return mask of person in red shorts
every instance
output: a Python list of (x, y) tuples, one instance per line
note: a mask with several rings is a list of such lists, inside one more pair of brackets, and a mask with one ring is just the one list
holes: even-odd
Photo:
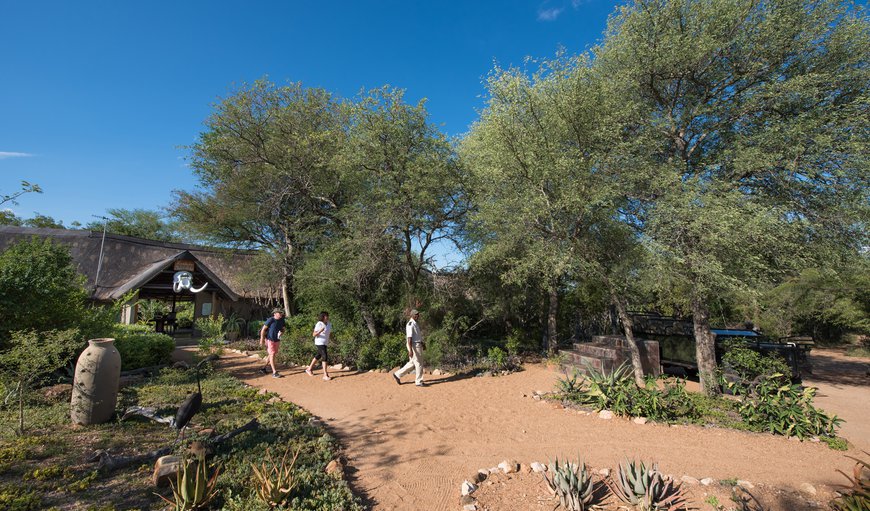
[(280, 336), (283, 332), (285, 325), (284, 311), (281, 309), (274, 309), (272, 317), (267, 319), (260, 332), (260, 345), (266, 344), (268, 356), (267, 363), (261, 370), (265, 375), (271, 366), (273, 378), (280, 378), (281, 376), (277, 371), (275, 365), (275, 356), (278, 352), (280, 344)]

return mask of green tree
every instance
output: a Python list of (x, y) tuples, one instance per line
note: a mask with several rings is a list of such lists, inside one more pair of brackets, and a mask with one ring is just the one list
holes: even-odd
[[(109, 217), (105, 224), (107, 232), (122, 235), (131, 236), (160, 241), (165, 241), (169, 242), (182, 240), (173, 221), (169, 219), (162, 213), (158, 211), (142, 209), (127, 209), (114, 208), (106, 210)], [(86, 224), (85, 229), (96, 231), (102, 231), (104, 227), (104, 221), (93, 221)]]
[(0, 206), (6, 203), (9, 203), (13, 205), (17, 204), (18, 197), (28, 193), (42, 193), (42, 190), (39, 185), (25, 181), (21, 181), (21, 188), (15, 192), (7, 194), (0, 193)]
[(815, 246), (866, 246), (868, 125), (869, 43), (867, 21), (861, 10), (833, 0), (724, 1), (680, 0), (638, 0), (624, 7), (611, 19), (604, 43), (597, 50), (596, 65), (604, 77), (612, 77), (607, 89), (635, 112), (636, 123), (628, 128), (629, 138), (616, 150), (624, 156), (627, 170), (623, 181), (637, 201), (630, 217), (642, 231), (657, 262), (662, 296), (675, 296), (688, 304), (693, 316), (700, 379), (705, 392), (713, 392), (716, 367), (708, 304), (719, 295), (737, 291), (750, 292), (766, 282), (776, 281), (808, 264)]
[(87, 292), (84, 288), (84, 277), (75, 270), (68, 250), (64, 246), (54, 243), (49, 239), (35, 239), (13, 244), (0, 254), (0, 348), (8, 344), (12, 331), (40, 331), (76, 328), (92, 331), (91, 326), (83, 327), (83, 322), (92, 325), (92, 316), (86, 307)]
[(445, 136), (430, 122), (424, 99), (413, 106), (404, 102), (404, 91), (387, 87), (371, 90), (354, 105), (350, 126), (350, 137), (347, 157), (356, 182), (357, 195), (352, 208), (346, 210), (346, 214), (355, 216), (357, 220), (348, 220), (359, 227), (365, 224), (374, 224), (376, 229), (357, 230), (376, 237), (373, 243), (377, 244), (378, 230), (398, 241), (404, 263), (402, 272), (410, 307), (414, 307), (419, 299), (420, 281), (425, 269), (431, 266), (431, 249), (436, 243), (457, 238), (467, 206), (461, 193), (461, 169), (452, 146)]
[(63, 222), (47, 215), (43, 215), (35, 212), (33, 217), (20, 221), (22, 226), (36, 228), (41, 228), (64, 229)]
[(346, 139), (346, 117), (344, 105), (323, 89), (305, 89), (299, 83), (278, 87), (264, 80), (242, 88), (219, 104), (206, 122), (206, 129), (191, 148), (191, 167), (201, 183), (199, 191), (177, 191), (172, 211), (188, 230), (206, 239), (235, 246), (259, 248), (271, 254), (280, 273), (285, 307), (291, 315), (296, 309), (294, 278), (304, 256), (317, 242), (340, 222), (338, 213), (345, 200), (341, 155)]

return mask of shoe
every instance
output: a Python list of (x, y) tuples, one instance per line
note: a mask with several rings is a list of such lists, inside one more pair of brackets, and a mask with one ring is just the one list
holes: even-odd
[(322, 380), (323, 379), (325, 381), (330, 381), (331, 379), (331, 377), (327, 376), (323, 376)]
[(313, 376), (313, 374), (310, 368), (306, 368), (305, 371), (305, 373), (309, 376)]
[(278, 373), (279, 372), (274, 372), (272, 375), (273, 378), (282, 378), (283, 376)]
[(269, 366), (267, 365), (265, 366), (263, 366), (260, 370), (261, 373), (266, 374), (269, 372)]
[(426, 386), (424, 382), (420, 382), (422, 383), (415, 383), (415, 386), (422, 387)]
[(401, 381), (399, 376), (398, 376), (394, 373), (392, 373), (392, 376), (395, 380), (397, 384), (401, 385)]

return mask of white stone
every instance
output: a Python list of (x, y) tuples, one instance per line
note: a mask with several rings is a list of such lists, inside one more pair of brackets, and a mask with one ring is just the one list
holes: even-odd
[(547, 469), (546, 466), (538, 462), (531, 462), (530, 466), (533, 472), (537, 473), (546, 472)]
[(600, 419), (604, 419), (608, 420), (613, 418), (614, 416), (613, 412), (608, 410), (601, 410), (598, 415)]
[(501, 470), (497, 467), (492, 467), (489, 469), (489, 473), (492, 474), (498, 473)]
[(647, 419), (644, 417), (637, 417), (633, 419), (633, 422), (637, 424), (642, 425), (647, 423)]
[(714, 479), (713, 479), (709, 477), (699, 480), (702, 485), (708, 486), (714, 483)]
[(810, 438), (810, 441), (814, 443), (818, 443), (820, 442), (820, 438), (818, 436), (814, 436)]
[(505, 460), (498, 465), (498, 466), (503, 472), (507, 474), (517, 472), (519, 469), (518, 463), (513, 460)]
[(330, 365), (330, 369), (337, 370), (341, 370), (343, 369), (343, 365), (341, 364), (335, 364), (331, 366)]
[(603, 477), (609, 477), (611, 472), (609, 468), (603, 468), (598, 471), (598, 474)]
[(698, 479), (687, 475), (683, 475), (680, 480), (684, 483), (691, 485), (697, 485), (701, 482)]
[(753, 489), (754, 485), (750, 482), (745, 480), (738, 480), (736, 485), (746, 489)]
[(799, 486), (801, 491), (813, 496), (817, 494), (817, 491), (814, 486), (808, 483), (803, 483)]
[(477, 506), (474, 504), (467, 504), (463, 507), (463, 511), (477, 511)]
[(461, 488), (461, 492), (463, 496), (468, 495), (474, 492), (477, 488), (477, 486), (472, 483), (471, 482), (466, 480), (462, 483)]
[(438, 376), (442, 375), (442, 371), (439, 369), (435, 369), (432, 371), (432, 375)]
[(539, 401), (541, 400), (541, 396), (537, 394), (534, 394), (533, 397), (533, 399)]

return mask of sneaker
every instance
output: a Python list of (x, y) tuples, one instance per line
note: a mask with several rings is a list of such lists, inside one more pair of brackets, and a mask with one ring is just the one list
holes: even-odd
[(399, 376), (398, 376), (394, 373), (392, 373), (392, 376), (395, 380), (397, 384), (401, 385), (401, 381)]
[(323, 378), (322, 379), (326, 381), (330, 381), (331, 379), (331, 377), (327, 376), (323, 376)]
[(306, 368), (305, 371), (305, 373), (309, 376), (313, 376), (313, 374), (310, 368)]
[(415, 383), (415, 386), (422, 387), (426, 386), (425, 385), (424, 381), (419, 383)]
[(279, 372), (274, 372), (272, 375), (273, 378), (282, 378), (283, 376), (278, 373)]

